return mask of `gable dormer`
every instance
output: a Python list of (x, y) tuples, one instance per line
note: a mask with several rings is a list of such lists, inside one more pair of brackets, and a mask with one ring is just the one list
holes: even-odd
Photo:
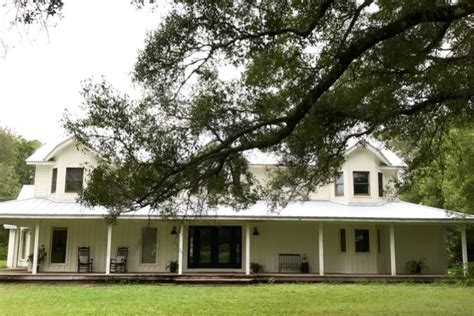
[(365, 144), (355, 144), (349, 147), (346, 152), (346, 160), (337, 176), (335, 183), (330, 185), (330, 199), (351, 204), (364, 204), (381, 203), (386, 200), (386, 190), (391, 184), (391, 180), (397, 177), (400, 170), (405, 167), (403, 161), (392, 152), (371, 143)]
[(77, 197), (77, 193), (85, 184), (88, 171), (97, 164), (97, 160), (93, 154), (75, 141), (70, 137), (57, 143), (44, 145), (26, 160), (27, 164), (36, 165), (35, 178), (35, 197), (48, 197), (61, 200), (73, 200)]

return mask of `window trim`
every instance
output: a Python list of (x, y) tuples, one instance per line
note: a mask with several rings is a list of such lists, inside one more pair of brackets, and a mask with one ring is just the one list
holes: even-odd
[[(144, 226), (146, 227), (142, 227), (141, 232), (141, 238), (140, 253), (140, 257), (139, 264), (142, 265), (148, 266), (151, 265), (157, 265), (158, 263), (158, 228), (156, 227)], [(144, 231), (147, 229), (154, 229), (155, 231), (155, 238), (156, 236), (155, 243), (155, 251), (154, 262), (143, 262), (143, 247), (144, 235), (143, 237)]]
[[(353, 183), (353, 195), (356, 196), (362, 196), (364, 197), (371, 196), (370, 177), (370, 171), (353, 171), (353, 175), (352, 179)], [(355, 174), (358, 173), (362, 173), (367, 174), (367, 193), (356, 193), (355, 187), (356, 185), (355, 178)], [(365, 185), (365, 183), (361, 183), (357, 185)]]
[[(65, 179), (64, 192), (67, 193), (77, 193), (84, 188), (84, 168), (82, 167), (67, 167), (66, 170)], [(79, 191), (74, 191), (68, 190), (68, 170), (78, 170), (78, 169), (82, 170), (82, 174), (81, 187)]]
[[(335, 196), (337, 197), (344, 196), (345, 192), (344, 179), (344, 172), (339, 172), (336, 174), (335, 183), (335, 187), (334, 185), (335, 191)], [(338, 194), (338, 186), (339, 186), (342, 185), (342, 194)], [(338, 178), (341, 177), (342, 179), (342, 183), (338, 183)]]
[[(370, 233), (370, 229), (368, 228), (355, 228), (354, 231), (354, 253), (357, 254), (363, 254), (361, 255), (367, 254), (371, 254), (371, 250)], [(366, 251), (357, 251), (357, 243), (356, 232), (358, 231), (367, 231), (368, 235), (368, 250)]]
[[(69, 244), (69, 229), (67, 226), (59, 227), (53, 227), (55, 226), (51, 227), (51, 234), (49, 252), (49, 264), (54, 265), (66, 265), (68, 264)], [(66, 230), (67, 233), (66, 238), (66, 240), (65, 261), (63, 262), (57, 263), (53, 263), (52, 260), (52, 252), (53, 242), (54, 230)]]
[(52, 171), (51, 185), (51, 189), (50, 192), (52, 193), (56, 193), (57, 191), (57, 184), (58, 172), (58, 168), (53, 168)]
[(382, 172), (378, 172), (378, 196), (380, 197), (384, 197), (383, 180), (383, 174)]

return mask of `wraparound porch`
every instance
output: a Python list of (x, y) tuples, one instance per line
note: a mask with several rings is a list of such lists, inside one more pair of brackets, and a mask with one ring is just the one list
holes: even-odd
[[(405, 263), (409, 260), (425, 257), (429, 275), (445, 275), (447, 269), (446, 248), (444, 242), (444, 223), (415, 223), (360, 221), (324, 221), (318, 220), (268, 221), (256, 220), (237, 221), (212, 219), (177, 222), (158, 220), (128, 219), (119, 219), (116, 225), (107, 225), (103, 219), (56, 219), (16, 220), (10, 232), (10, 236), (14, 235), (13, 248), (14, 252), (9, 260), (9, 266), (16, 267), (25, 266), (25, 254), (33, 253), (32, 274), (43, 276), (43, 272), (54, 273), (70, 273), (77, 270), (77, 246), (91, 246), (91, 258), (94, 258), (93, 270), (101, 275), (111, 276), (110, 259), (114, 257), (117, 247), (124, 246), (129, 247), (128, 270), (133, 273), (122, 276), (129, 277), (140, 275), (167, 277), (166, 271), (170, 261), (177, 261), (179, 266), (177, 275), (192, 275), (196, 273), (234, 273), (238, 275), (252, 275), (251, 263), (258, 263), (264, 266), (264, 271), (281, 277), (280, 271), (279, 254), (305, 254), (309, 265), (309, 274), (304, 274), (311, 278), (351, 276), (376, 277), (398, 276), (405, 277)], [(229, 268), (196, 268), (191, 264), (192, 252), (195, 247), (190, 246), (194, 242), (189, 233), (191, 227), (240, 227), (240, 243), (233, 246), (236, 266)], [(64, 252), (64, 263), (53, 263), (51, 258), (55, 228), (66, 229), (67, 235)], [(143, 231), (148, 228), (153, 228), (155, 232), (154, 257), (147, 256), (144, 261)], [(357, 251), (356, 239), (361, 236), (360, 231), (366, 232), (367, 243), (365, 251)], [(38, 275), (38, 247), (45, 245), (46, 252), (50, 254), (40, 266), (40, 271)], [(467, 266), (467, 248), (465, 242), (465, 230), (463, 230), (463, 258)], [(208, 249), (210, 259), (214, 249)]]

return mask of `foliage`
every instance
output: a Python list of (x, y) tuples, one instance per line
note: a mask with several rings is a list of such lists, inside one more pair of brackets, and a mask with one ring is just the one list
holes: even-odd
[[(384, 140), (399, 137), (414, 143), (423, 137), (436, 140), (447, 131), (443, 128), (450, 120), (471, 121), (474, 113), (472, 100), (474, 76), (473, 50), (474, 36), (472, 29), (474, 6), (473, 1), (335, 1), (329, 0), (308, 2), (279, 0), (270, 2), (234, 1), (176, 1), (170, 4), (170, 12), (159, 28), (150, 33), (136, 63), (134, 77), (136, 84), (144, 89), (143, 98), (134, 100), (121, 94), (105, 82), (89, 83), (84, 86), (84, 111), (80, 116), (66, 115), (64, 125), (81, 143), (102, 155), (103, 161), (92, 173), (90, 183), (80, 198), (85, 204), (106, 206), (115, 214), (147, 206), (153, 210), (172, 215), (181, 210), (180, 203), (195, 213), (218, 204), (230, 205), (238, 211), (259, 199), (269, 199), (273, 208), (284, 205), (289, 200), (307, 198), (309, 193), (332, 178), (344, 161), (344, 150), (349, 139), (362, 139), (372, 134)], [(273, 171), (268, 185), (258, 185), (249, 171), (245, 156), (257, 149), (273, 154), (285, 167)], [(433, 144), (427, 141), (412, 151), (414, 162), (424, 158)]]
[(467, 287), (459, 285), (431, 284), (281, 284), (246, 286), (202, 286), (166, 285), (162, 286), (150, 285), (113, 285), (43, 284), (0, 284), (0, 305), (4, 314), (37, 314), (41, 315), (74, 314), (78, 315), (91, 314), (154, 314), (177, 315), (189, 314), (196, 315), (222, 314), (264, 315), (288, 314), (295, 315), (333, 314), (340, 315), (427, 315), (446, 315), (450, 314), (469, 315), (474, 308), (474, 287)]
[[(448, 270), (448, 275), (456, 277), (460, 277), (465, 276), (464, 273), (464, 266), (461, 261), (461, 263), (458, 263)], [(466, 277), (474, 279), (474, 262), (469, 262), (468, 265), (468, 272), (466, 276)]]
[(174, 273), (178, 272), (179, 266), (179, 265), (178, 261), (170, 261), (167, 267), (165, 268), (168, 270), (172, 273)]
[(264, 265), (254, 262), (251, 262), (253, 263), (250, 263), (250, 268), (253, 274), (254, 273), (263, 273), (264, 271)]
[[(418, 168), (407, 178), (401, 192), (401, 199), (412, 202), (464, 213), (474, 213), (474, 203), (472, 196), (474, 189), (474, 146), (474, 123), (449, 125), (447, 134), (440, 138), (438, 148), (432, 148), (432, 152), (429, 157), (419, 164)], [(456, 227), (447, 230), (447, 238), (450, 257), (450, 265), (455, 265), (461, 261), (460, 232)], [(474, 259), (474, 229), (467, 227), (467, 237), (470, 261)], [(429, 139), (419, 139), (421, 143), (429, 141)], [(398, 143), (399, 147), (403, 150), (404, 145)]]
[(34, 167), (26, 165), (25, 160), (29, 156), (39, 147), (40, 143), (37, 141), (29, 141), (12, 133), (8, 130), (0, 127), (0, 201), (10, 200), (16, 198), (23, 184), (32, 184), (34, 179)]
[(0, 243), (0, 260), (4, 260), (7, 259), (8, 249), (8, 247), (6, 243)]
[(429, 271), (429, 267), (427, 266), (425, 262), (427, 260), (424, 258), (420, 258), (418, 259), (414, 259), (407, 262), (405, 266), (406, 268), (406, 272), (410, 274), (418, 274), (420, 273)]
[[(38, 264), (40, 264), (46, 259), (47, 253), (45, 248), (44, 245), (41, 245), (38, 249)], [(32, 252), (28, 257), (28, 262), (33, 263), (34, 255)]]

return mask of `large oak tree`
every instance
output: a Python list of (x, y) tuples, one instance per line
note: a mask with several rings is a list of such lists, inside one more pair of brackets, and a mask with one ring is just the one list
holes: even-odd
[[(344, 160), (344, 150), (348, 140), (372, 135), (384, 140), (397, 139), (413, 144), (410, 155), (414, 162), (429, 159), (431, 149), (449, 124), (471, 122), (473, 117), (474, 67), (473, 57), (474, 31), (474, 3), (470, 1), (408, 1), (323, 1), (187, 1), (173, 1), (168, 16), (156, 31), (150, 33), (134, 68), (134, 80), (143, 90), (143, 99), (133, 99), (117, 91), (105, 82), (87, 84), (84, 88), (83, 114), (79, 116), (66, 115), (65, 126), (81, 143), (97, 152), (102, 158), (81, 198), (87, 205), (104, 205), (112, 210), (113, 215), (145, 206), (161, 212), (174, 214), (178, 203), (199, 207), (226, 204), (239, 209), (258, 199), (267, 198), (275, 207), (293, 198), (305, 198), (308, 193), (331, 179)], [(249, 172), (245, 154), (255, 148), (273, 155), (286, 167), (273, 171), (270, 183), (258, 186)]]

